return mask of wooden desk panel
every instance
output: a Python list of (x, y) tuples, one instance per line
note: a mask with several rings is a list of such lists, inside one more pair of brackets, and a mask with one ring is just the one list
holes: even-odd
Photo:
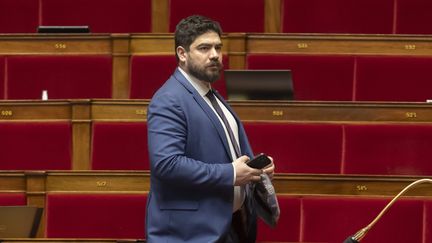
[(109, 55), (112, 53), (111, 35), (83, 35), (61, 34), (28, 34), (16, 35), (4, 34), (0, 36), (0, 55), (55, 55), (59, 54), (92, 55), (98, 54)]
[(352, 54), (361, 55), (432, 55), (432, 38), (426, 35), (422, 36), (418, 35), (413, 36), (405, 35), (360, 35), (340, 34), (336, 35), (330, 34), (326, 35), (320, 34), (249, 34), (246, 48), (250, 54), (257, 54), (261, 53), (272, 54), (335, 54), (352, 55)]
[[(342, 196), (395, 196), (404, 188), (416, 180), (424, 178), (422, 177), (383, 176), (362, 176), (340, 175), (288, 174), (277, 174), (273, 181), (277, 194), (292, 195), (319, 195)], [(417, 196), (432, 197), (432, 184), (421, 184), (408, 191), (405, 195), (408, 196)]]
[(71, 107), (70, 102), (66, 101), (61, 101), (51, 100), (47, 101), (35, 100), (22, 100), (18, 101), (10, 100), (0, 100), (0, 121), (36, 121), (59, 120), (70, 120), (72, 117), (72, 111)]
[(246, 102), (238, 101), (230, 101), (231, 105), (243, 121), (275, 121), (298, 122), (428, 122), (432, 121), (432, 104), (428, 103), (385, 103), (357, 102), (292, 102), (270, 101), (259, 101), (255, 102), (251, 101)]
[[(43, 171), (27, 172), (25, 173), (17, 171), (0, 171), (0, 191), (5, 192), (15, 191), (22, 192), (29, 194), (43, 196), (47, 193), (53, 192), (72, 193), (148, 193), (150, 186), (150, 171), (144, 171)], [(296, 174), (279, 174), (275, 175), (273, 183), (278, 194), (298, 196), (310, 195), (355, 196), (393, 196), (400, 192), (403, 188), (416, 180), (421, 179), (426, 177), (400, 176), (375, 176), (353, 175)], [(432, 197), (432, 184), (421, 184), (411, 189), (406, 195), (413, 196)], [(27, 186), (28, 183), (38, 184), (40, 185)]]
[(91, 112), (93, 121), (145, 121), (147, 116), (147, 108), (150, 101), (148, 100), (94, 100), (91, 104)]
[(81, 192), (88, 193), (104, 193), (108, 192), (113, 193), (147, 193), (150, 188), (150, 173), (145, 171), (141, 172), (128, 171), (122, 172), (105, 171), (107, 172), (89, 171), (84, 171), (82, 172), (47, 172), (46, 177), (46, 192), (65, 192), (67, 193), (72, 192), (77, 193)]

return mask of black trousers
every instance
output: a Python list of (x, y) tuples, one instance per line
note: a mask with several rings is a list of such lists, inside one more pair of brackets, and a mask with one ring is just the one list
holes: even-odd
[(246, 224), (247, 226), (245, 209), (243, 206), (242, 208), (235, 212), (232, 217), (232, 223), (229, 231), (224, 241), (221, 242), (225, 243), (243, 243), (247, 242), (247, 233)]

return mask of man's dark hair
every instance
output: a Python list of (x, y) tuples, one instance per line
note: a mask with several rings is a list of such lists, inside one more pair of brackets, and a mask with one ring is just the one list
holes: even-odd
[(193, 15), (183, 19), (177, 24), (175, 34), (175, 50), (177, 61), (179, 60), (176, 50), (178, 46), (184, 47), (186, 51), (189, 51), (190, 46), (195, 40), (199, 36), (210, 31), (214, 31), (221, 37), (222, 31), (219, 23), (209, 18), (203, 16), (197, 15)]

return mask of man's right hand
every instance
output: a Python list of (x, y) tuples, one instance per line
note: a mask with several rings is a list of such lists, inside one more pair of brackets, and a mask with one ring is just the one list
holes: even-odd
[(244, 155), (233, 161), (233, 165), (235, 170), (236, 175), (236, 179), (234, 185), (236, 186), (240, 186), (248, 184), (250, 182), (257, 182), (261, 180), (260, 176), (263, 172), (263, 170), (259, 169), (255, 169), (248, 166), (246, 163), (249, 159), (249, 157), (245, 155)]

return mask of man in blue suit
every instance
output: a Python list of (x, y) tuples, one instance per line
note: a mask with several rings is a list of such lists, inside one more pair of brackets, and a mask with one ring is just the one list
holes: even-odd
[(244, 243), (255, 242), (256, 232), (256, 212), (254, 206), (254, 182), (260, 181), (260, 174), (265, 173), (272, 177), (274, 172), (273, 163), (263, 169), (253, 169), (245, 164), (253, 155), (243, 127), (238, 117), (220, 95), (211, 89), (211, 84), (218, 79), (222, 70), (222, 53), (221, 30), (218, 23), (202, 16), (191, 16), (180, 21), (175, 31), (175, 48), (178, 66), (174, 73), (154, 95), (148, 109), (148, 128), (149, 150), (151, 165), (151, 187), (148, 198), (146, 222), (146, 232), (147, 242), (152, 243), (182, 242), (195, 243), (219, 242), (226, 243), (233, 242)]

